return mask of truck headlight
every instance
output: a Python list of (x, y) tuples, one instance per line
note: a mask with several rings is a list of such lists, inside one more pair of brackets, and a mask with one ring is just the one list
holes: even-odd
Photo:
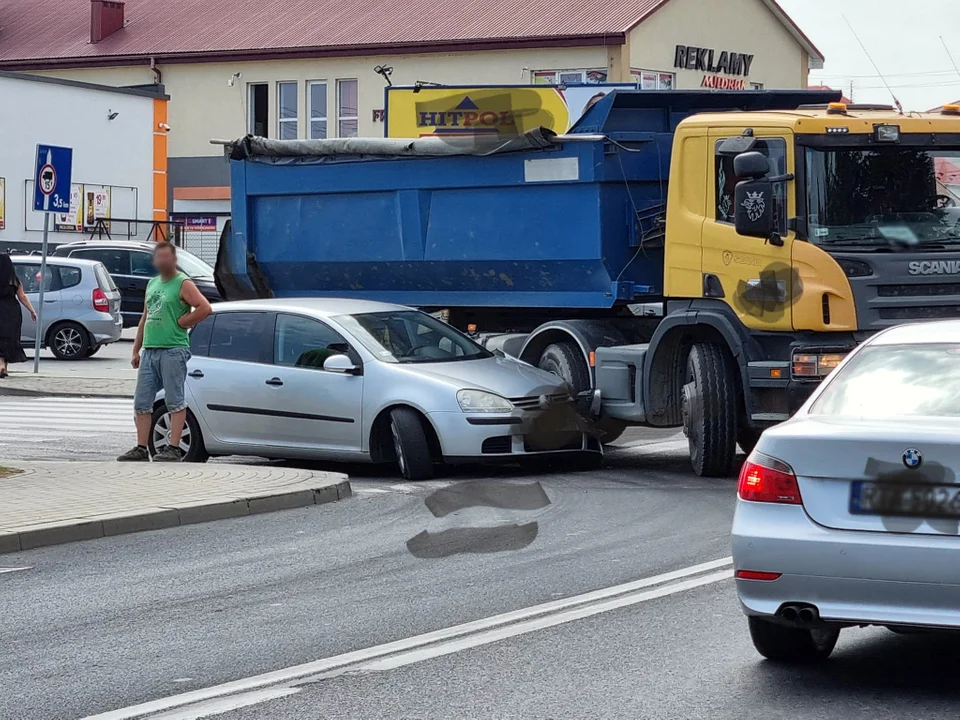
[(509, 400), (491, 392), (471, 389), (457, 391), (457, 400), (463, 412), (468, 413), (488, 412), (492, 413), (497, 412), (503, 413), (512, 411), (515, 407)]
[(810, 379), (822, 379), (838, 366), (845, 356), (845, 353), (814, 353), (794, 353), (792, 364), (792, 374), (793, 378)]

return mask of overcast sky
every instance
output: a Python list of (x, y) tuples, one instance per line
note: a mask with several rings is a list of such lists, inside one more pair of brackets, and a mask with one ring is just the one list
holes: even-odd
[[(960, 0), (912, 0), (906, 3), (896, 0), (777, 0), (826, 57), (824, 70), (811, 71), (810, 84), (826, 84), (847, 94), (853, 81), (854, 102), (873, 102), (891, 104), (890, 94), (857, 40), (857, 35), (905, 110), (925, 110), (960, 99), (960, 77), (950, 57), (960, 66)], [(844, 19), (844, 15), (856, 33), (856, 37)], [(950, 53), (941, 41), (941, 35)]]

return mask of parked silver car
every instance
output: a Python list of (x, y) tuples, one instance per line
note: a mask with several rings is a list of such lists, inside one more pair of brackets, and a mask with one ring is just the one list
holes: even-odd
[[(123, 324), (120, 313), (121, 295), (104, 266), (96, 261), (49, 257), (47, 261), (42, 314), (42, 341), (59, 360), (75, 360), (90, 357), (102, 346), (120, 340)], [(40, 312), (39, 294), (41, 278), (41, 257), (32, 255), (26, 256), (13, 255), (12, 259), (16, 272), (31, 303)], [(21, 343), (31, 347), (35, 341), (36, 324), (22, 307)]]
[[(186, 390), (188, 405), (187, 428), (181, 444), (187, 461), (204, 461), (210, 455), (251, 455), (282, 458), (319, 458), (353, 461), (396, 462), (405, 478), (414, 480), (432, 477), (434, 463), (496, 459), (501, 460), (565, 453), (586, 464), (600, 460), (600, 444), (585, 431), (568, 386), (561, 378), (507, 356), (491, 353), (449, 325), (423, 312), (391, 304), (339, 299), (294, 299), (233, 302), (214, 305), (214, 314), (193, 330)], [(169, 443), (169, 418), (160, 393), (154, 415), (149, 444), (152, 454)]]

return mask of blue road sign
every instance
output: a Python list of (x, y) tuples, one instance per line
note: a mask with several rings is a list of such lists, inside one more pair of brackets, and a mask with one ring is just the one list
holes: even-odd
[(35, 176), (34, 210), (49, 213), (69, 213), (70, 207), (72, 164), (72, 149), (38, 144), (36, 157)]

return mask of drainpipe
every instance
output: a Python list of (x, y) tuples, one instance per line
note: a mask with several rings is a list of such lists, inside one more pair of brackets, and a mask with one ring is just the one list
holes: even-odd
[(155, 83), (162, 86), (162, 74), (161, 70), (157, 67), (156, 62), (154, 57), (151, 57), (150, 62), (150, 70), (154, 73), (155, 77)]

